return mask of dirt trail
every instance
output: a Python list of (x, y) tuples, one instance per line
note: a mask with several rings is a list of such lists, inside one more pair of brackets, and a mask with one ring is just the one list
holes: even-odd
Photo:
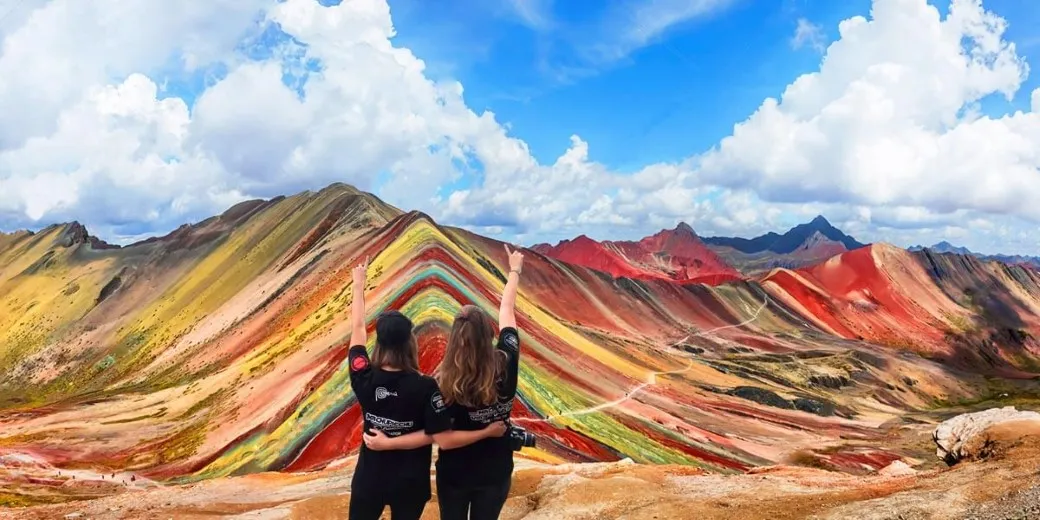
[[(519, 424), (537, 422), (548, 423), (558, 418), (565, 417), (575, 417), (595, 413), (616, 407), (632, 399), (639, 393), (656, 384), (658, 376), (679, 375), (691, 371), (697, 364), (697, 359), (685, 355), (687, 362), (684, 367), (675, 370), (650, 372), (644, 382), (624, 393), (622, 397), (590, 407), (558, 413), (542, 418), (517, 418), (512, 421)], [(749, 318), (737, 323), (721, 326), (691, 334), (676, 342), (672, 346), (682, 344), (695, 337), (708, 337), (725, 330), (743, 327), (757, 320), (770, 303), (769, 297), (765, 296), (761, 304)], [(675, 355), (669, 350), (669, 354)]]

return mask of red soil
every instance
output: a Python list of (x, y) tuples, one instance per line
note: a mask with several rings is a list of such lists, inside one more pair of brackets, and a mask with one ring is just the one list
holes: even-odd
[[(838, 335), (851, 339), (859, 338), (891, 345), (916, 343), (937, 344), (941, 341), (943, 332), (936, 322), (936, 317), (921, 305), (930, 294), (916, 294), (909, 296), (920, 282), (909, 273), (898, 281), (893, 279), (899, 269), (877, 265), (875, 254), (876, 244), (841, 254), (843, 255), (797, 271), (806, 281), (799, 280), (788, 271), (777, 271), (766, 278), (800, 302), (812, 316), (833, 329)], [(826, 296), (812, 290), (806, 283), (813, 285), (823, 291)]]
[(631, 264), (615, 251), (609, 249), (602, 244), (582, 234), (573, 240), (560, 242), (556, 247), (543, 246), (535, 249), (546, 255), (561, 261), (594, 269), (608, 273), (616, 277), (642, 278), (655, 276), (648, 271), (637, 268)]
[(565, 240), (554, 246), (543, 244), (532, 247), (535, 251), (564, 262), (583, 266), (605, 272), (615, 277), (625, 277), (637, 279), (655, 279), (715, 285), (741, 279), (741, 274), (707, 247), (687, 225), (681, 224), (673, 230), (665, 230), (636, 242), (628, 241), (612, 241), (598, 242), (584, 235), (572, 240)]

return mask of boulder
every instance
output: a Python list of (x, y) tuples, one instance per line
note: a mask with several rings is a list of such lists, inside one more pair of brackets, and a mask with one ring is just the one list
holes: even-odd
[(916, 475), (918, 472), (902, 460), (896, 460), (878, 472), (880, 475), (888, 477), (901, 477)]
[[(974, 460), (985, 458), (992, 450), (996, 442), (1013, 440), (1005, 437), (1035, 435), (1040, 429), (1040, 413), (1028, 411), (1019, 411), (1012, 406), (996, 408), (974, 413), (963, 414), (944, 421), (933, 432), (933, 440), (937, 446), (936, 456), (951, 466), (965, 459)], [(995, 438), (994, 431), (1000, 429), (1000, 439)]]

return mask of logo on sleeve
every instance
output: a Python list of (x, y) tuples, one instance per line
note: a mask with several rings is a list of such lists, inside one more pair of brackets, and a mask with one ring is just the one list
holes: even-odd
[(351, 361), (351, 368), (355, 371), (360, 371), (368, 367), (368, 359), (364, 356), (355, 356)]
[(392, 396), (396, 397), (398, 393), (389, 391), (384, 387), (377, 387), (375, 390), (375, 400), (378, 401)]
[(507, 334), (504, 339), (505, 342), (509, 347), (514, 349), (518, 347), (518, 339), (517, 335), (513, 334)]
[(439, 391), (432, 394), (431, 399), (431, 404), (434, 411), (438, 413), (444, 411), (445, 407), (444, 403), (443, 398)]

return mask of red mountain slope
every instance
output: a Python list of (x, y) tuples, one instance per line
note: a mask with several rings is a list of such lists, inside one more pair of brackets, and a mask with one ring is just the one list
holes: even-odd
[[(1021, 313), (1030, 316), (1037, 310), (1022, 303), (1035, 297), (1039, 277), (1034, 272), (993, 262), (987, 264), (959, 255), (954, 259), (944, 259), (925, 252), (911, 253), (887, 244), (873, 244), (831, 258), (825, 262), (793, 271), (779, 268), (766, 276), (762, 284), (774, 297), (791, 305), (824, 330), (849, 339), (862, 339), (947, 360), (960, 367), (1003, 366), (1008, 376), (1014, 373), (1002, 360), (1022, 359), (1040, 354), (1040, 346), (1025, 331), (1040, 325), (1033, 319), (1020, 318)], [(992, 329), (980, 336), (984, 324)]]
[(606, 272), (616, 277), (643, 278), (653, 276), (650, 272), (640, 269), (630, 264), (623, 255), (613, 248), (607, 246), (609, 243), (600, 243), (584, 235), (582, 235), (574, 239), (562, 241), (555, 247), (544, 244), (537, 245), (532, 249), (552, 258), (565, 262)]
[(702, 283), (713, 285), (741, 279), (741, 274), (705, 245), (687, 224), (681, 222), (675, 229), (662, 231), (638, 241), (610, 241), (598, 242), (584, 235), (572, 240), (565, 240), (554, 246), (543, 244), (536, 245), (532, 249), (557, 260), (602, 271), (617, 277), (670, 280), (686, 283)]
[(862, 338), (878, 342), (931, 345), (942, 338), (943, 316), (955, 316), (963, 312), (952, 302), (935, 294), (934, 286), (928, 287), (921, 283), (929, 280), (926, 272), (909, 256), (889, 246), (874, 244), (832, 258), (822, 263), (795, 271), (777, 270), (765, 278), (765, 286), (776, 286), (796, 300), (814, 317), (836, 334), (853, 339)]

